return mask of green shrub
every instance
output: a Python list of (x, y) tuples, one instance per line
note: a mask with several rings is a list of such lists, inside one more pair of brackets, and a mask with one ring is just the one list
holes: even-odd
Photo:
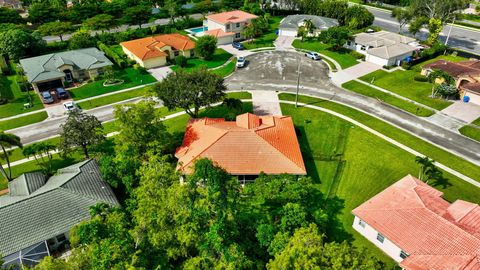
[(365, 59), (365, 55), (355, 51), (350, 51), (349, 54), (357, 59), (363, 60)]
[(415, 81), (422, 82), (428, 82), (428, 78), (425, 76), (418, 74), (420, 75), (415, 75), (414, 78)]
[(186, 66), (187, 64), (187, 58), (185, 56), (181, 55), (180, 55), (176, 57), (175, 58), (175, 64), (182, 68)]
[(95, 77), (94, 76), (93, 81), (99, 81), (103, 79), (103, 76), (99, 75)]
[(104, 52), (106, 56), (110, 58), (115, 64), (121, 68), (125, 68), (127, 65), (127, 64), (124, 58), (118, 54), (108, 46), (101, 42), (100, 42), (96, 45), (98, 45), (98, 48)]

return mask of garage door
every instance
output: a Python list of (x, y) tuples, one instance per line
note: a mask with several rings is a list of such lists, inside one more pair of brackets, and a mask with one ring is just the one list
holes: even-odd
[(50, 81), (47, 82), (37, 83), (37, 88), (38, 86), (39, 91), (47, 91), (61, 87), (63, 87), (62, 81), (59, 79)]
[(280, 29), (279, 32), (279, 36), (286, 36), (295, 37), (297, 36), (297, 32), (296, 30), (292, 30)]

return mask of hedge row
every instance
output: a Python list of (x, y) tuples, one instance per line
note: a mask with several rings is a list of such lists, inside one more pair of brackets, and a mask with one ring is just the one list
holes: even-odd
[(97, 45), (100, 50), (104, 52), (107, 57), (108, 57), (117, 64), (120, 68), (124, 68), (127, 67), (128, 64), (122, 56), (118, 54), (113, 50), (102, 42), (98, 42)]

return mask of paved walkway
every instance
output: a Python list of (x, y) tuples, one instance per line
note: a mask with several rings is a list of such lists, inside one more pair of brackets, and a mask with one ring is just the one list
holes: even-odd
[(245, 57), (255, 53), (256, 52), (254, 52), (247, 50), (239, 50), (235, 48), (230, 44), (225, 44), (227, 45), (221, 45), (217, 47), (220, 48), (226, 51), (236, 57), (242, 56)]
[(470, 103), (466, 103), (462, 101), (455, 101), (454, 103), (443, 110), (442, 109), (442, 113), (467, 123), (469, 123), (480, 117), (480, 105), (478, 105)]
[[(357, 121), (342, 114), (320, 107), (301, 103), (298, 104), (308, 108), (322, 111), (328, 113), (345, 120), (373, 134), (416, 156), (420, 156), (425, 157), (422, 153), (416, 151), (405, 145), (400, 143), (393, 139), (365, 125)], [(435, 165), (445, 171), (475, 186), (480, 188), (480, 182), (479, 182), (452, 169), (447, 166), (437, 162), (435, 162)], [(289, 101), (281, 101), (281, 103), (294, 104), (296, 102)]]
[(274, 42), (274, 46), (279, 50), (294, 50), (294, 48), (292, 45), (293, 41), (297, 38), (293, 37), (285, 36), (278, 36), (276, 40)]
[(346, 69), (340, 70), (332, 75), (332, 80), (336, 85), (340, 86), (344, 83), (358, 78), (382, 68), (381, 66), (368, 62), (360, 62), (360, 63)]
[(278, 95), (276, 92), (268, 91), (252, 91), (253, 112), (258, 115), (282, 115), (281, 108), (280, 108)]
[(161, 81), (162, 80), (169, 74), (173, 72), (173, 70), (168, 66), (164, 66), (162, 67), (152, 68), (147, 70), (157, 81)]

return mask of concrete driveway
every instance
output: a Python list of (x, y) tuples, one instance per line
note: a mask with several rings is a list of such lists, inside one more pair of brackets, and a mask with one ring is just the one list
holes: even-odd
[(292, 44), (295, 39), (295, 37), (285, 36), (278, 36), (274, 43), (275, 47), (279, 50), (293, 50), (294, 48), (292, 45)]
[(231, 44), (227, 44), (225, 45), (221, 45), (217, 47), (220, 48), (224, 50), (237, 57), (241, 56), (245, 57), (249, 55), (253, 54), (253, 52), (246, 50), (239, 50), (233, 47), (232, 46)]
[(443, 110), (441, 112), (455, 118), (465, 122), (469, 123), (480, 117), (480, 105), (478, 105), (470, 103), (465, 103), (461, 101), (457, 101)]
[(173, 72), (171, 68), (168, 66), (162, 66), (164, 67), (153, 68), (146, 70), (158, 81), (160, 81), (164, 79), (167, 75)]
[(368, 62), (360, 62), (360, 63), (346, 69), (338, 71), (332, 75), (332, 80), (338, 85), (342, 85), (342, 84), (351, 80), (356, 79), (370, 73), (380, 69), (383, 68), (379, 65), (378, 65)]

